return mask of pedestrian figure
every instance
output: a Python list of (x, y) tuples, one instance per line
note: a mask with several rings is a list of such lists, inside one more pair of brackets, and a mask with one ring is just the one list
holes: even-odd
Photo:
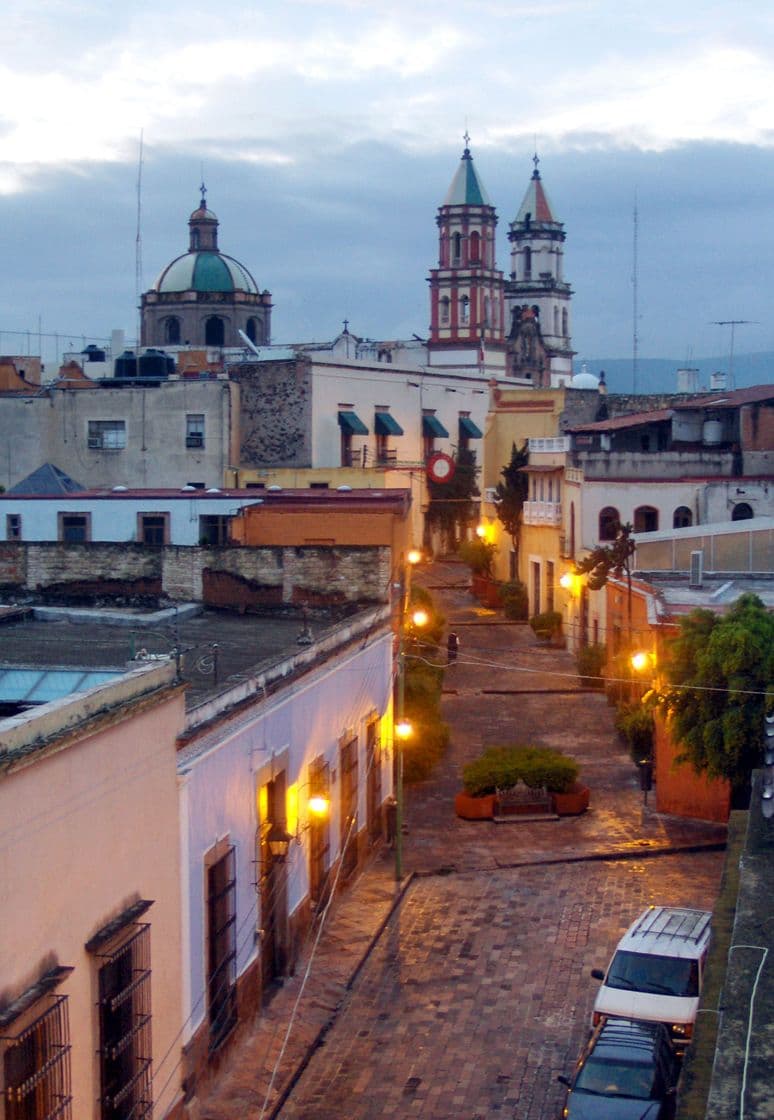
[(459, 647), (459, 638), (455, 632), (449, 632), (447, 640), (447, 664), (453, 664), (456, 660)]
[(386, 799), (385, 810), (386, 837), (387, 843), (390, 848), (394, 848), (396, 839), (397, 829), (397, 802), (395, 798), (391, 796)]

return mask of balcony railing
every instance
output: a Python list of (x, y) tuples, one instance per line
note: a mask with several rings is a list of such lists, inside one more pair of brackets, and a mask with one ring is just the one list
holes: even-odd
[(561, 503), (540, 501), (536, 502), (525, 502), (523, 508), (523, 522), (528, 525), (546, 525), (557, 526), (562, 524), (562, 508)]
[(528, 439), (528, 447), (530, 454), (537, 453), (558, 453), (566, 452), (570, 450), (571, 441), (569, 436), (563, 436), (561, 437), (533, 438)]

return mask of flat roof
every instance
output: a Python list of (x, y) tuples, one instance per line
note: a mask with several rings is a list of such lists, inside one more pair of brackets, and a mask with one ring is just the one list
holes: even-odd
[[(105, 611), (105, 616), (127, 614), (120, 626), (93, 620), (96, 611), (89, 609), (88, 620), (80, 621), (79, 611), (63, 612), (57, 619), (14, 618), (0, 626), (0, 661), (5, 667), (45, 673), (49, 669), (126, 673), (130, 659), (143, 649), (150, 655), (169, 655), (178, 643), (182, 651), (181, 677), (187, 684), (186, 705), (189, 709), (233, 687), (259, 667), (290, 656), (304, 647), (297, 641), (303, 629), (302, 619), (231, 614), (210, 610), (161, 624), (143, 625), (143, 615), (138, 612)], [(312, 636), (315, 640), (361, 610), (347, 614), (331, 614), (308, 621)]]
[(153, 488), (84, 489), (73, 493), (0, 495), (0, 500), (27, 501), (54, 501), (58, 504), (82, 504), (102, 500), (119, 501), (180, 500), (196, 502), (217, 500), (244, 505), (262, 505), (267, 507), (288, 506), (366, 508), (383, 507), (401, 510), (408, 507), (411, 495), (410, 487), (382, 489), (335, 487), (284, 488), (271, 484), (266, 486), (256, 485), (241, 489)]

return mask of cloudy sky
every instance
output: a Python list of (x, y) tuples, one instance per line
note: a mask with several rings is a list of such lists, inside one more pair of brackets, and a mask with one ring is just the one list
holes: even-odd
[[(638, 333), (640, 355), (688, 361), (729, 351), (730, 329), (715, 320), (750, 320), (735, 330), (736, 351), (774, 351), (774, 321), (768, 313), (774, 284), (774, 12), (758, 0), (670, 0), (443, 0), (285, 0), (108, 4), (105, 0), (6, 0), (0, 36), (3, 99), (0, 108), (0, 352), (36, 352), (38, 335), (57, 335), (60, 345), (105, 338), (115, 326), (135, 335), (139, 224), (141, 289), (149, 287), (163, 266), (187, 248), (187, 222), (203, 175), (210, 205), (220, 219), (220, 248), (241, 260), (274, 298), (274, 341), (331, 338), (346, 317), (357, 334), (381, 338), (426, 335), (429, 316), (426, 277), (437, 253), (435, 214), (456, 169), (467, 127), (477, 168), (499, 213), (498, 264), (508, 271), (507, 230), (527, 186), (536, 145), (544, 184), (567, 233), (565, 271), (574, 288), (573, 335), (579, 361), (632, 355), (633, 211), (638, 209)], [(140, 134), (143, 138), (142, 189), (138, 191)]]

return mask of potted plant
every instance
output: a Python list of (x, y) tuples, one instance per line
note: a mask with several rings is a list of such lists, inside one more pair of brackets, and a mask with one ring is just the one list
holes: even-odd
[(553, 609), (535, 615), (530, 618), (529, 622), (532, 629), (538, 639), (553, 645), (564, 645), (562, 630), (562, 613)]
[(606, 646), (600, 642), (580, 647), (576, 655), (576, 667), (582, 683), (585, 687), (602, 688), (604, 684), (603, 669), (606, 663), (607, 657)]
[(536, 790), (546, 790), (550, 793), (554, 814), (581, 813), (589, 805), (589, 790), (578, 781), (579, 766), (575, 760), (551, 748), (523, 745), (491, 746), (481, 755), (463, 768), (463, 791), (455, 797), (455, 812), (464, 819), (490, 819), (494, 814), (498, 790), (510, 789), (520, 783)]
[(512, 581), (502, 585), (500, 589), (500, 597), (502, 602), (505, 617), (509, 619), (526, 621), (528, 617), (528, 591), (526, 585), (520, 581)]

